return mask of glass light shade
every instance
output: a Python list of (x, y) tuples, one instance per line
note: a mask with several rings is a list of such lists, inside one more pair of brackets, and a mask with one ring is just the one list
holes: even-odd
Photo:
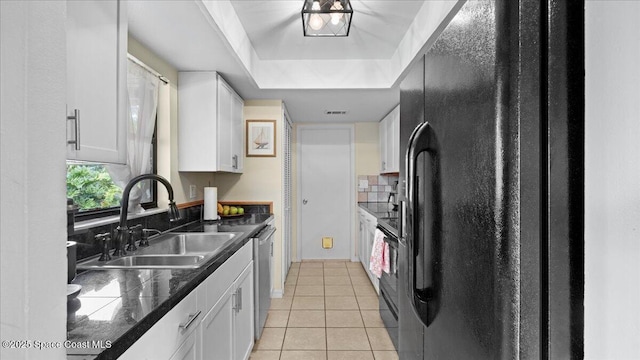
[(313, 30), (319, 30), (323, 27), (324, 23), (324, 22), (320, 16), (321, 15), (315, 14), (314, 14), (310, 16), (309, 25)]
[(304, 4), (301, 12), (303, 24), (303, 31), (305, 36), (322, 37), (341, 37), (348, 36), (353, 12), (349, 0), (304, 0)]
[[(331, 18), (331, 23), (334, 25), (338, 25), (341, 19), (342, 20), (344, 16), (344, 14), (338, 13), (332, 13), (330, 14)], [(339, 0), (335, 0), (333, 5), (331, 6), (330, 10), (342, 10), (344, 9), (342, 5)]]
[[(320, 15), (318, 14), (312, 14), (309, 19), (309, 26), (314, 30), (319, 30), (324, 26), (324, 22)], [(313, 0), (312, 10), (317, 11), (321, 10), (319, 0)]]

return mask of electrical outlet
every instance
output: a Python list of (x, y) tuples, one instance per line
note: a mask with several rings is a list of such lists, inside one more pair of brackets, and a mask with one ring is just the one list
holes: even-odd
[(191, 199), (195, 199), (196, 197), (196, 185), (190, 185), (189, 188), (189, 198)]

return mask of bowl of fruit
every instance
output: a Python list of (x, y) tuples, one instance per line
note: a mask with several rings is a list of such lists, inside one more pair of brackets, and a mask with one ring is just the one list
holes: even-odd
[(217, 210), (219, 215), (224, 218), (227, 217), (234, 217), (243, 216), (244, 214), (244, 208), (243, 208), (239, 206), (227, 205), (223, 205), (219, 203), (217, 205)]

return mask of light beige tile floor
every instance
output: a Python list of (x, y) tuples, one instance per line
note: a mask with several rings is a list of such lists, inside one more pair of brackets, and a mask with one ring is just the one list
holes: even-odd
[(262, 337), (256, 344), (250, 358), (254, 360), (337, 360), (341, 359), (356, 360), (362, 359), (373, 360), (397, 360), (398, 356), (379, 315), (377, 295), (360, 263), (333, 260), (329, 261), (307, 261), (300, 263), (293, 263), (286, 280), (284, 298), (273, 300)]

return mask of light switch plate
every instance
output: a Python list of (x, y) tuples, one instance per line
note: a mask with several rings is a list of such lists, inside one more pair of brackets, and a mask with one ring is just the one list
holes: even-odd
[(191, 199), (195, 199), (196, 197), (196, 185), (190, 185), (189, 188), (189, 198)]
[(359, 180), (359, 189), (367, 189), (369, 185), (368, 182), (368, 180)]

